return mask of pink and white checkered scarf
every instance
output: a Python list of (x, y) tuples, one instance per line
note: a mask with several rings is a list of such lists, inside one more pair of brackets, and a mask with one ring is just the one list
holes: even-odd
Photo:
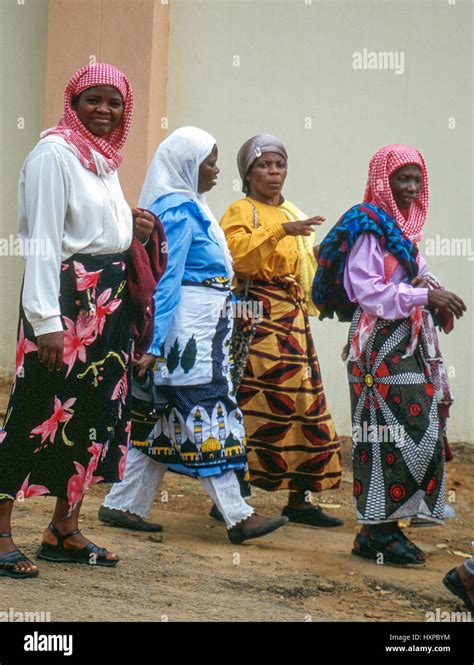
[[(372, 158), (370, 162), (368, 180), (364, 195), (364, 202), (371, 203), (381, 208), (394, 219), (408, 238), (416, 244), (421, 240), (423, 227), (426, 219), (429, 199), (428, 180), (426, 165), (423, 157), (417, 149), (407, 145), (391, 144), (380, 149)], [(392, 193), (389, 181), (390, 176), (398, 169), (409, 164), (417, 164), (421, 170), (421, 188), (416, 198), (410, 206), (408, 218), (404, 218), (397, 205)]]
[[(122, 156), (119, 151), (125, 143), (131, 125), (133, 105), (133, 93), (127, 77), (115, 66), (103, 63), (84, 66), (76, 72), (70, 80), (64, 92), (64, 111), (57, 126), (51, 127), (41, 133), (41, 139), (47, 136), (56, 135), (62, 137), (68, 144), (83, 166), (98, 175), (106, 175), (116, 170), (122, 161)], [(124, 113), (121, 121), (107, 138), (97, 136), (88, 131), (82, 123), (72, 105), (72, 99), (88, 88), (101, 85), (110, 85), (118, 89), (124, 102)]]

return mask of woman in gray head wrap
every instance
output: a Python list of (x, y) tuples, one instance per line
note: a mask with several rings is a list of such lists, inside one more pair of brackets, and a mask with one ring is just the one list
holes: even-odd
[(238, 396), (239, 405), (244, 414), (251, 483), (268, 491), (289, 490), (289, 501), (283, 512), (290, 520), (316, 526), (339, 526), (341, 521), (328, 515), (309, 501), (310, 493), (338, 487), (341, 479), (340, 444), (325, 400), (318, 361), (311, 334), (308, 315), (316, 315), (317, 311), (311, 303), (310, 290), (316, 267), (313, 227), (325, 219), (319, 216), (309, 219), (295, 206), (284, 199), (281, 192), (287, 173), (287, 151), (279, 139), (269, 134), (261, 134), (246, 141), (239, 151), (237, 161), (245, 198), (234, 202), (226, 211), (221, 222), (232, 255), (239, 291), (248, 285), (249, 296), (263, 309), (263, 316), (256, 329)]
[(286, 150), (282, 143), (274, 136), (270, 134), (261, 134), (248, 139), (241, 147), (237, 156), (237, 163), (239, 172), (242, 182), (242, 191), (248, 195), (249, 193), (249, 184), (246, 179), (246, 175), (257, 158), (261, 157), (263, 153), (271, 152), (276, 153), (282, 157), (287, 164), (288, 158)]

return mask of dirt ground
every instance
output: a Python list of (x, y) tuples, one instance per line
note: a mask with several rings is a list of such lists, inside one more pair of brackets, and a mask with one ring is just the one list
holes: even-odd
[[(207, 516), (212, 503), (197, 481), (169, 473), (154, 503), (150, 519), (164, 524), (163, 534), (150, 535), (106, 526), (98, 521), (97, 512), (109, 485), (97, 485), (87, 494), (80, 520), (82, 529), (93, 541), (119, 554), (122, 559), (115, 569), (49, 563), (40, 560), (40, 577), (21, 581), (0, 578), (0, 610), (48, 612), (52, 621), (426, 621), (426, 612), (466, 610), (444, 587), (441, 581), (444, 574), (470, 554), (474, 530), (472, 509), (474, 496), (474, 449), (462, 444), (454, 445), (455, 458), (448, 466), (448, 492), (457, 516), (442, 527), (408, 528), (408, 533), (428, 555), (427, 565), (406, 569), (363, 560), (349, 554), (357, 530), (352, 503), (349, 439), (343, 443), (344, 474), (341, 488), (317, 498), (327, 511), (346, 520), (342, 527), (326, 530), (289, 524), (269, 536), (240, 545), (233, 545), (228, 541), (224, 526)], [(14, 528), (18, 545), (29, 555), (33, 556), (52, 511), (54, 498), (36, 497), (15, 505)], [(261, 514), (278, 515), (286, 501), (286, 493), (268, 493), (254, 489), (253, 504)], [(5, 387), (0, 393), (0, 418), (6, 405), (7, 393)]]

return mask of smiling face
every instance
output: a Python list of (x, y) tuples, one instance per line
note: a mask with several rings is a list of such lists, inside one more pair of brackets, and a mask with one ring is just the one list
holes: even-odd
[(396, 203), (399, 209), (407, 209), (413, 202), (421, 189), (422, 173), (420, 167), (414, 164), (410, 164), (402, 167), (397, 170), (390, 176), (389, 180), (392, 193)]
[(122, 119), (124, 111), (124, 106), (122, 97), (118, 89), (112, 86), (107, 85), (105, 86), (97, 86), (86, 89), (73, 101), (72, 105), (82, 123), (88, 131), (97, 136), (105, 137), (111, 133), (119, 124)]
[(216, 143), (211, 152), (205, 160), (200, 165), (198, 179), (198, 193), (202, 194), (211, 190), (215, 185), (217, 181), (217, 177), (220, 171), (217, 166), (218, 150)]
[(280, 195), (287, 173), (287, 164), (285, 158), (278, 153), (270, 152), (264, 152), (253, 164), (245, 179), (249, 195), (254, 199), (256, 194), (258, 198), (272, 199)]

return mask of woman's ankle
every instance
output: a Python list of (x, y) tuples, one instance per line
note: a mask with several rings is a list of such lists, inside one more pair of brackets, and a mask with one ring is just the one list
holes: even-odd
[(299, 510), (305, 509), (311, 507), (311, 502), (307, 499), (311, 498), (310, 492), (300, 491), (296, 491), (290, 490), (288, 497), (288, 507), (292, 509)]
[(391, 523), (373, 524), (363, 524), (360, 533), (365, 536), (369, 537), (371, 533), (384, 533), (384, 534), (397, 532), (398, 528), (397, 522), (389, 522)]
[[(57, 521), (52, 519), (50, 524), (52, 524), (57, 531), (62, 535), (69, 533), (77, 529), (78, 527), (77, 521), (72, 520), (59, 520)], [(48, 527), (46, 527), (46, 531), (53, 531), (48, 524)]]

